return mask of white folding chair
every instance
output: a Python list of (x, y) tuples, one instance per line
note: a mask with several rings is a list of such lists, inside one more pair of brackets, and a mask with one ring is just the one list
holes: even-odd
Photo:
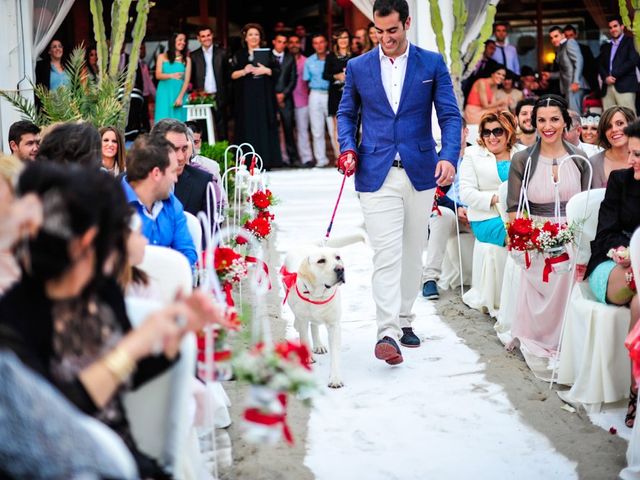
[(186, 219), (187, 227), (194, 243), (196, 250), (198, 253), (198, 259), (202, 258), (201, 257), (202, 249), (202, 232), (201, 228), (200, 223), (196, 217), (192, 214), (186, 211), (184, 212)]
[[(502, 288), (500, 295), (500, 308), (494, 328), (501, 342), (506, 345), (512, 340), (511, 331), (511, 324), (512, 320), (516, 314), (517, 298), (517, 293), (520, 287), (520, 274), (521, 270), (510, 255), (507, 255), (504, 268)], [(498, 191), (499, 203), (503, 207), (507, 205), (508, 183), (504, 181), (500, 186)], [(500, 208), (501, 216), (504, 222), (508, 222), (509, 218), (505, 208)]]
[[(145, 384), (138, 389), (123, 396), (123, 402), (135, 441), (140, 450), (154, 458), (177, 478), (193, 478), (202, 465), (202, 460), (197, 449), (190, 448), (195, 432), (192, 425), (193, 390), (191, 386), (194, 376), (196, 361), (196, 345), (195, 336), (190, 333), (183, 338), (180, 350), (180, 358), (170, 369)], [(140, 325), (148, 315), (162, 306), (159, 302), (137, 298), (126, 298), (127, 313), (134, 328)]]
[(149, 276), (150, 288), (156, 293), (155, 298), (161, 298), (165, 304), (173, 301), (178, 291), (188, 294), (192, 292), (193, 278), (192, 271), (188, 261), (185, 256), (178, 252), (169, 248), (149, 245), (145, 248), (145, 254), (143, 262), (139, 267)]
[[(588, 411), (598, 411), (603, 403), (617, 402), (628, 395), (630, 380), (630, 365), (628, 354), (623, 346), (629, 329), (629, 310), (625, 307), (619, 307), (598, 302), (591, 291), (588, 280), (573, 285), (567, 310), (559, 354), (557, 383), (572, 385), (571, 390), (557, 393), (563, 400), (572, 404), (582, 404)], [(566, 207), (567, 218), (569, 222), (582, 219), (585, 208), (589, 213), (583, 224), (578, 254), (576, 264), (587, 264), (591, 254), (590, 243), (596, 236), (599, 206), (604, 197), (605, 189), (595, 189), (590, 192), (582, 192), (571, 198)]]
[[(635, 422), (626, 454), (627, 462), (627, 466), (620, 473), (619, 478), (623, 480), (640, 480), (640, 429), (639, 422)], [(630, 248), (632, 269), (636, 275), (640, 275), (640, 229), (637, 229), (633, 235), (630, 244)]]

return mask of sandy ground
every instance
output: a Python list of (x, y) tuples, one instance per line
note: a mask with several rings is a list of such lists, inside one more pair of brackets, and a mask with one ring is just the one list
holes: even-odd
[[(549, 390), (548, 384), (537, 380), (529, 370), (520, 355), (506, 352), (496, 336), (493, 326), (494, 321), (488, 316), (470, 309), (461, 303), (458, 293), (442, 292), (441, 299), (434, 303), (437, 313), (445, 324), (476, 354), (484, 365), (483, 373), (487, 381), (502, 388), (524, 423), (545, 437), (559, 453), (577, 464), (576, 471), (580, 479), (613, 479), (625, 465), (626, 440), (592, 424), (585, 412), (570, 413), (562, 409), (563, 404), (554, 391)], [(274, 446), (256, 446), (248, 444), (242, 439), (239, 421), (247, 388), (228, 381), (225, 388), (232, 402), (231, 413), (234, 424), (227, 430), (231, 440), (232, 462), (228, 466), (220, 468), (220, 478), (231, 480), (311, 479), (315, 476), (305, 465), (308, 447), (307, 441), (310, 410), (294, 399), (290, 400), (288, 418), (295, 440), (295, 445), (291, 447), (284, 443)], [(286, 338), (288, 320), (282, 316), (280, 291), (273, 289), (268, 296), (268, 313), (274, 339)], [(276, 272), (280, 264), (279, 255), (272, 244), (268, 256), (270, 272)], [(500, 451), (509, 456), (511, 442), (518, 442), (518, 437), (509, 437)], [(428, 338), (420, 350), (430, 348)], [(358, 446), (353, 444), (353, 455), (358, 455)], [(278, 285), (277, 279), (272, 277), (272, 284)], [(326, 478), (345, 478), (338, 475)], [(468, 409), (474, 409), (471, 401)], [(420, 472), (420, 465), (416, 465), (416, 470)], [(345, 425), (345, 434), (350, 426)], [(461, 411), (460, 416), (469, 414)]]

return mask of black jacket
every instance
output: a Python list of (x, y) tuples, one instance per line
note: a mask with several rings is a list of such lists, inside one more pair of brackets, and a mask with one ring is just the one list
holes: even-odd
[(616, 79), (615, 86), (617, 91), (621, 93), (636, 92), (638, 89), (638, 82), (636, 76), (636, 67), (640, 59), (635, 49), (633, 41), (631, 37), (625, 36), (624, 35), (614, 57), (611, 72), (609, 66), (609, 61), (612, 45), (608, 42), (602, 45), (598, 59), (598, 72), (602, 80), (602, 95), (606, 94), (607, 85), (605, 81), (606, 77), (612, 74)]
[[(218, 105), (224, 104), (226, 100), (226, 85), (228, 74), (227, 70), (228, 64), (226, 50), (218, 46), (214, 45), (212, 58), (213, 62), (213, 68), (217, 92), (216, 96)], [(191, 82), (195, 90), (204, 90), (204, 86), (206, 70), (206, 64), (202, 48), (199, 48), (190, 53), (192, 63)]]
[(212, 178), (211, 174), (198, 169), (190, 165), (186, 165), (183, 172), (179, 177), (175, 187), (174, 194), (179, 199), (183, 206), (184, 210), (196, 216), (201, 211), (207, 212), (206, 201), (206, 197), (207, 187)]
[(615, 170), (610, 173), (608, 181), (604, 200), (600, 205), (596, 237), (591, 243), (591, 257), (587, 266), (586, 277), (601, 263), (608, 260), (607, 253), (610, 249), (620, 246), (628, 247), (633, 233), (640, 225), (640, 181), (633, 178), (633, 168)]
[(282, 63), (280, 65), (280, 72), (275, 87), (276, 93), (284, 93), (286, 97), (290, 97), (296, 86), (297, 78), (297, 67), (295, 59), (292, 55), (285, 51)]

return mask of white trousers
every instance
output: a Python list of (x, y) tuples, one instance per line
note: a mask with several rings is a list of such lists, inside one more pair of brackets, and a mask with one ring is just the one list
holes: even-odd
[(328, 116), (328, 92), (316, 90), (311, 90), (309, 97), (309, 115), (313, 140), (313, 150), (316, 162), (318, 166), (325, 166), (329, 164), (326, 152), (326, 142), (325, 129), (328, 130), (333, 145), (334, 128), (333, 127), (333, 119)]
[(313, 159), (311, 148), (309, 132), (309, 107), (307, 106), (295, 108), (295, 117), (297, 136), (296, 143), (301, 163), (307, 163), (312, 161)]
[(396, 167), (392, 167), (380, 189), (375, 192), (360, 192), (359, 196), (365, 222), (365, 226), (374, 252), (373, 261), (372, 289), (378, 327), (378, 339), (388, 336), (395, 339), (402, 335), (401, 328), (410, 326), (414, 316), (412, 308), (421, 286), (422, 268), (422, 255), (435, 188), (418, 192), (412, 185), (404, 169)]
[[(457, 214), (450, 209), (445, 207), (440, 207), (441, 215), (439, 215), (434, 211), (429, 219), (429, 230), (426, 259), (423, 270), (422, 281), (423, 283), (430, 280), (438, 281), (442, 271), (442, 265), (447, 246), (449, 239), (456, 236), (456, 230)], [(467, 225), (459, 225), (460, 233), (471, 231)]]

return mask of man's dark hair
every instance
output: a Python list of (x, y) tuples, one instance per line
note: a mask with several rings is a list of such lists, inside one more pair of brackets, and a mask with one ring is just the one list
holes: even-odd
[(32, 134), (36, 135), (40, 133), (40, 128), (32, 122), (27, 120), (22, 120), (12, 124), (9, 129), (8, 136), (8, 142), (14, 142), (19, 145), (22, 136), (26, 134)]
[(401, 23), (404, 25), (409, 15), (409, 9), (408, 4), (406, 0), (375, 0), (373, 7), (373, 14), (383, 17), (390, 15), (394, 12), (398, 12)]
[(319, 37), (321, 37), (326, 40), (327, 40), (327, 37), (322, 33), (314, 33), (311, 37), (312, 42), (315, 38)]
[(620, 25), (624, 25), (622, 18), (620, 15), (611, 15), (606, 18), (607, 24), (608, 24), (613, 21), (617, 21)]
[(510, 29), (510, 25), (509, 22), (505, 21), (498, 21), (493, 23), (493, 31), (495, 31), (496, 27), (501, 26), (505, 27), (508, 31)]
[(485, 47), (490, 44), (494, 44), (495, 46), (496, 42), (496, 41), (492, 39), (487, 39), (484, 43)]
[(560, 33), (564, 33), (561, 27), (557, 25), (553, 25), (548, 31), (549, 35), (550, 34), (555, 31), (559, 31)]
[(292, 38), (294, 37), (298, 39), (299, 40), (301, 40), (299, 35), (298, 35), (294, 33), (290, 34), (289, 34), (287, 38), (288, 41)]
[(213, 29), (211, 26), (205, 25), (201, 25), (197, 27), (197, 35), (198, 35), (202, 32), (207, 30), (211, 31), (212, 35), (214, 34)]
[(98, 169), (102, 166), (101, 145), (101, 137), (97, 129), (87, 122), (67, 122), (59, 125), (55, 127), (46, 135), (41, 143), (40, 147), (36, 160), (49, 160), (58, 163), (74, 163), (93, 168)]
[(283, 31), (276, 31), (273, 36), (273, 40), (274, 40), (279, 37), (285, 37), (283, 38), (287, 39), (287, 33), (286, 33)]
[(518, 117), (520, 112), (524, 106), (535, 106), (536, 100), (533, 98), (526, 98), (524, 99), (519, 101), (516, 105), (515, 109), (515, 113), (516, 117)]
[(128, 152), (126, 161), (127, 171), (127, 180), (130, 182), (144, 180), (155, 167), (159, 168), (163, 173), (170, 164), (169, 152), (173, 150), (172, 144), (162, 136), (154, 139), (147, 135), (139, 135), (132, 147)]
[(187, 126), (183, 123), (178, 120), (169, 118), (165, 118), (156, 123), (151, 130), (150, 135), (150, 142), (154, 143), (161, 138), (165, 139), (167, 133), (171, 132), (180, 134), (184, 134), (188, 139), (188, 135)]
[(190, 121), (185, 122), (185, 126), (191, 130), (194, 134), (200, 134), (204, 133), (200, 125), (195, 121), (192, 120)]
[(572, 25), (571, 24), (567, 24), (563, 29), (563, 32), (572, 31), (572, 32), (577, 33), (577, 29)]
[(624, 128), (623, 132), (627, 137), (631, 138), (631, 137), (635, 138), (640, 139), (640, 120), (638, 121), (634, 121), (630, 123)]

